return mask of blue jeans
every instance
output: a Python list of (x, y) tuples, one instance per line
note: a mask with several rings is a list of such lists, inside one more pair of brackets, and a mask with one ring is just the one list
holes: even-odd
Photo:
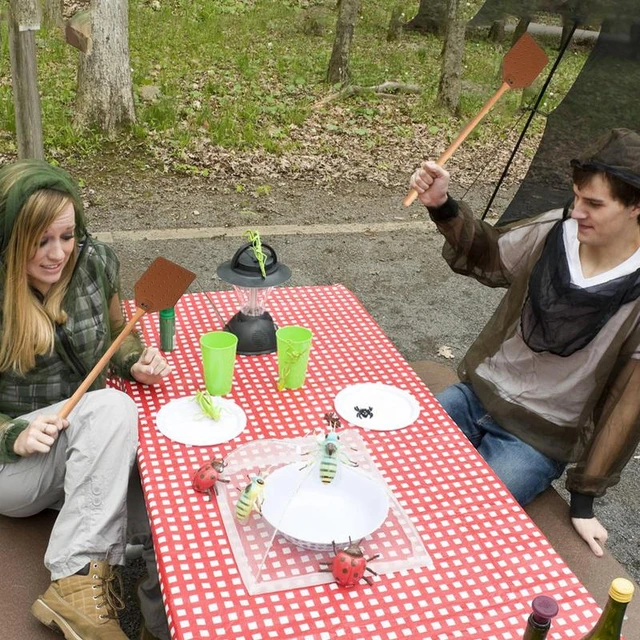
[(563, 473), (566, 463), (551, 459), (499, 426), (486, 410), (470, 385), (465, 383), (457, 383), (447, 388), (436, 396), (439, 402), (519, 503), (523, 506), (529, 503)]

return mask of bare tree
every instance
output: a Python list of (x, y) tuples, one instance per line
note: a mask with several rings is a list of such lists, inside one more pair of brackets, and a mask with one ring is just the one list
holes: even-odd
[(55, 27), (61, 28), (63, 24), (63, 0), (44, 0), (43, 5), (44, 20), (47, 25)]
[(438, 90), (437, 101), (453, 113), (458, 107), (461, 88), (462, 63), (464, 52), (466, 21), (461, 5), (464, 0), (448, 0), (447, 10), (446, 29), (442, 57), (441, 75)]
[(392, 10), (386, 38), (388, 42), (393, 42), (399, 40), (401, 36), (404, 25), (404, 14), (403, 9), (400, 5), (396, 5)]
[(128, 0), (91, 0), (92, 19), (91, 24), (91, 43), (86, 53), (81, 53), (78, 72), (77, 94), (75, 108), (75, 123), (79, 126), (97, 125), (112, 138), (122, 126), (135, 122), (135, 118), (128, 38)]
[(332, 84), (341, 83), (347, 83), (350, 77), (349, 64), (349, 58), (350, 48), (358, 15), (359, 0), (340, 0), (338, 8), (338, 15), (335, 38), (331, 57), (327, 74), (327, 81)]
[(531, 16), (525, 15), (520, 17), (516, 26), (512, 37), (511, 46), (513, 46), (519, 39), (528, 29), (529, 25), (531, 22)]
[(408, 22), (404, 25), (404, 29), (416, 31), (423, 33), (429, 33), (440, 34), (442, 33), (446, 18), (447, 4), (446, 0), (421, 0), (416, 15)]

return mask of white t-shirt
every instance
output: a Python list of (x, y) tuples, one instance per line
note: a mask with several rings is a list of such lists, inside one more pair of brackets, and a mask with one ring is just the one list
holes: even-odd
[(589, 278), (586, 278), (583, 274), (579, 257), (579, 248), (580, 244), (577, 237), (578, 229), (578, 225), (576, 220), (569, 218), (563, 224), (563, 237), (570, 273), (571, 283), (581, 288), (585, 288), (597, 285), (631, 273), (640, 268), (640, 248), (626, 260), (610, 270)]

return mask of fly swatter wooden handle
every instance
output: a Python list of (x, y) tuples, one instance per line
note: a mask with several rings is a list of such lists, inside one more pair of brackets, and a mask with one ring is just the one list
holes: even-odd
[[(500, 98), (511, 86), (508, 82), (504, 82), (498, 90), (487, 102), (474, 118), (467, 124), (454, 141), (438, 159), (437, 164), (443, 166), (449, 159), (466, 138)], [(419, 194), (415, 189), (411, 189), (407, 195), (403, 200), (403, 204), (406, 208), (413, 203)]]
[(131, 319), (110, 346), (75, 392), (63, 406), (58, 415), (62, 418), (67, 418), (70, 413), (75, 407), (85, 393), (106, 365), (125, 339), (131, 332), (134, 326), (140, 318), (147, 312), (141, 308), (137, 308)]

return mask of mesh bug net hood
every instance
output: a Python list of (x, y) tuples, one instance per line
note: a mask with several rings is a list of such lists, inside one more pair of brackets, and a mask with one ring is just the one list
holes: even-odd
[[(640, 270), (597, 286), (583, 288), (572, 286), (562, 235), (562, 227), (560, 221), (549, 234), (540, 258), (533, 269), (529, 283), (529, 295), (522, 312), (521, 325), (524, 340), (533, 351), (547, 351), (562, 356), (571, 355), (589, 343), (618, 310), (620, 306), (636, 299), (640, 294)], [(613, 129), (596, 141), (582, 156), (571, 161), (571, 165), (589, 170), (605, 171), (636, 187), (640, 187), (640, 135), (628, 129)]]
[(640, 135), (628, 129), (613, 129), (600, 139), (580, 157), (571, 160), (571, 166), (591, 170), (604, 171), (635, 187), (640, 189)]

